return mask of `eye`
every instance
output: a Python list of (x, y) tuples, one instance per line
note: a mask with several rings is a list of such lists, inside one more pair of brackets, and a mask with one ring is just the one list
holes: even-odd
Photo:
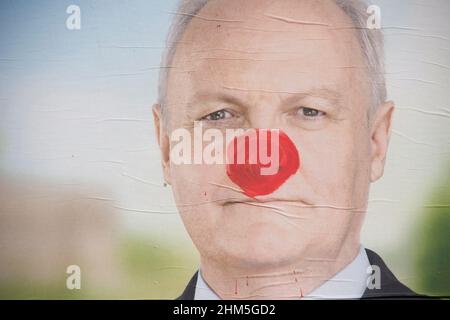
[(301, 107), (300, 109), (299, 107), (298, 114), (306, 118), (316, 118), (321, 117), (325, 115), (325, 112), (320, 111), (316, 109), (311, 108)]
[(215, 121), (224, 120), (233, 117), (233, 113), (232, 115), (229, 111), (222, 109), (209, 114), (201, 119), (202, 120), (211, 121)]

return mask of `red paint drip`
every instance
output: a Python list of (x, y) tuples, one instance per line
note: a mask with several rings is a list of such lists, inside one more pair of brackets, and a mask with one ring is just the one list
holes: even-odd
[[(264, 130), (256, 129), (256, 134), (252, 135), (244, 134), (233, 139), (228, 146), (227, 151), (228, 159), (234, 159), (233, 162), (227, 165), (227, 174), (230, 179), (241, 188), (247, 196), (253, 197), (271, 194), (279, 188), (288, 178), (296, 173), (300, 167), (300, 155), (295, 145), (289, 137), (281, 130), (279, 130), (279, 141), (278, 145), (279, 153), (279, 163), (278, 172), (272, 175), (261, 175), (261, 168), (270, 168), (271, 164), (265, 164), (261, 163), (260, 154), (260, 149), (265, 148), (261, 151), (267, 151), (269, 158), (271, 154), (271, 130)], [(251, 159), (249, 141), (251, 139), (257, 139), (257, 145), (256, 152), (257, 162), (253, 164), (248, 160)], [(237, 162), (237, 154), (245, 154), (245, 163), (242, 164)], [(266, 134), (267, 136), (265, 143), (260, 143), (260, 136)], [(237, 143), (243, 139), (246, 143)]]

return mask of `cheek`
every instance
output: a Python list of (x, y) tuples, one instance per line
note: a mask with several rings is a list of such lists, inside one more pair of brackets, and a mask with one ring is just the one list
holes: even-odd
[(196, 246), (200, 246), (203, 248), (211, 242), (211, 238), (215, 232), (215, 221), (217, 218), (217, 214), (221, 212), (220, 208), (215, 200), (223, 198), (221, 191), (215, 184), (226, 185), (221, 179), (224, 175), (225, 169), (215, 165), (182, 165), (171, 167), (172, 186), (172, 190), (180, 215), (185, 227)]
[(312, 189), (321, 197), (334, 203), (339, 203), (346, 202), (351, 196), (355, 180), (358, 175), (358, 171), (367, 165), (367, 160), (366, 153), (367, 143), (363, 143), (353, 131), (349, 130), (337, 130), (326, 132), (322, 130), (314, 133), (306, 133), (302, 137), (298, 136), (297, 142), (302, 151), (302, 169), (301, 174), (303, 178)]
[(345, 166), (346, 161), (345, 160), (346, 156), (345, 151), (338, 147), (328, 147), (325, 149), (320, 151), (313, 148), (308, 152), (309, 148), (305, 147), (303, 165), (303, 173), (307, 181), (312, 185), (315, 190), (321, 194), (325, 192), (329, 194), (334, 194), (345, 182), (345, 178), (348, 174), (348, 166)]
[[(172, 187), (175, 199), (178, 204), (189, 203), (203, 203), (213, 198), (218, 189), (218, 185), (223, 184), (226, 169), (221, 165), (173, 165), (170, 170), (171, 174)], [(191, 208), (195, 209), (195, 205)]]

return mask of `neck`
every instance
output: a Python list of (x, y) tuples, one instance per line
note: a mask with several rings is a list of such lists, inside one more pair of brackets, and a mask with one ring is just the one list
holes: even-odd
[[(352, 262), (359, 253), (360, 246), (359, 242), (354, 244), (342, 247), (337, 256), (329, 257), (325, 257), (318, 259), (306, 259), (304, 258), (281, 265), (267, 267), (261, 266), (248, 268), (248, 266), (236, 265), (230, 265), (223, 261), (219, 261), (206, 257), (201, 256), (201, 268), (202, 276), (206, 282), (220, 298), (229, 300), (236, 299), (299, 299), (309, 294)], [(303, 257), (308, 257), (307, 252)]]

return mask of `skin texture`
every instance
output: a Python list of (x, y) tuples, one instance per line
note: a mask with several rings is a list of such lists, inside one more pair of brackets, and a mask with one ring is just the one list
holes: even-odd
[[(353, 26), (349, 18), (331, 1), (286, 0), (280, 1), (252, 0), (217, 0), (209, 3), (197, 15), (209, 19), (193, 18), (177, 48), (168, 81), (167, 105), (162, 119), (160, 106), (154, 105), (154, 117), (165, 179), (171, 186), (180, 213), (187, 230), (200, 253), (202, 274), (208, 284), (223, 299), (295, 299), (307, 294), (338, 272), (354, 259), (359, 250), (361, 229), (367, 205), (370, 184), (382, 177), (394, 105), (390, 101), (378, 107), (376, 113), (367, 115), (371, 101), (367, 73)], [(302, 168), (272, 194), (250, 199), (226, 176), (226, 165), (173, 165), (170, 160), (170, 131), (181, 127), (191, 130), (198, 119), (202, 121), (204, 128), (216, 128), (222, 131), (226, 128), (281, 128), (294, 142), (302, 157)], [(209, 115), (222, 109), (226, 110), (224, 119), (213, 121)], [(304, 107), (320, 111), (311, 115)]]

